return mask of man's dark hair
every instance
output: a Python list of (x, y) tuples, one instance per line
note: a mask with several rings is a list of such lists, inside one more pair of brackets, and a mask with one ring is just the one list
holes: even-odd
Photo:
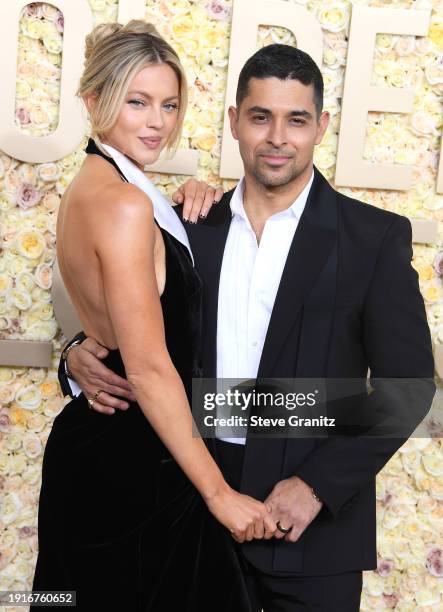
[(262, 48), (249, 58), (243, 67), (239, 77), (236, 98), (237, 108), (248, 94), (249, 82), (251, 78), (263, 79), (275, 77), (281, 80), (291, 79), (300, 81), (304, 85), (314, 85), (314, 102), (318, 118), (321, 114), (323, 106), (323, 79), (319, 68), (312, 58), (306, 53), (292, 46), (281, 44), (272, 44)]

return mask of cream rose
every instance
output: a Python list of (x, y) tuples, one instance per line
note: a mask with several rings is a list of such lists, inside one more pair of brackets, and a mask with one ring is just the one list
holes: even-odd
[(323, 29), (333, 32), (338, 32), (346, 28), (348, 20), (348, 14), (347, 5), (341, 2), (335, 2), (332, 4), (321, 7), (317, 15), (317, 18)]
[(38, 259), (43, 253), (46, 247), (46, 243), (43, 235), (39, 232), (30, 230), (32, 231), (22, 231), (17, 235), (16, 240), (17, 249), (20, 254), (29, 259)]
[(13, 492), (6, 494), (0, 507), (0, 518), (6, 525), (10, 524), (18, 518), (22, 505), (18, 495)]
[(61, 169), (57, 163), (46, 163), (39, 165), (37, 170), (39, 178), (45, 182), (55, 182), (60, 178), (61, 174)]
[(26, 434), (23, 439), (23, 449), (26, 456), (31, 459), (34, 459), (42, 454), (43, 448), (40, 438), (35, 434)]
[(35, 276), (35, 281), (40, 288), (47, 290), (51, 288), (52, 284), (52, 266), (48, 264), (39, 264), (36, 269), (34, 274)]
[(0, 296), (4, 296), (7, 295), (10, 291), (12, 287), (12, 279), (9, 275), (9, 274), (4, 273), (0, 273)]
[(16, 279), (16, 288), (19, 290), (27, 293), (31, 292), (35, 285), (35, 280), (33, 276), (30, 272), (25, 271), (25, 272), (20, 273)]
[(40, 406), (41, 402), (41, 393), (36, 387), (32, 386), (28, 386), (18, 391), (16, 398), (16, 402), (19, 407), (26, 410), (36, 410)]

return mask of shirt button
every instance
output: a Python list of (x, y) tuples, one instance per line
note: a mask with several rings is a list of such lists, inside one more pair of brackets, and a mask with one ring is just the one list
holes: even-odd
[(256, 341), (252, 343), (252, 346), (257, 347), (258, 343), (257, 341)]

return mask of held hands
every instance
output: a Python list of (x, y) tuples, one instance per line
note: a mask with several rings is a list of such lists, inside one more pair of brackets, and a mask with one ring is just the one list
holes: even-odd
[(199, 217), (204, 218), (206, 217), (213, 204), (217, 203), (222, 197), (224, 192), (222, 187), (215, 188), (210, 186), (206, 182), (193, 179), (188, 179), (172, 196), (172, 201), (176, 204), (183, 204), (183, 219), (192, 223), (196, 223)]
[(291, 528), (287, 534), (283, 533), (277, 528), (272, 535), (277, 539), (284, 539), (288, 542), (295, 542), (321, 510), (323, 503), (317, 500), (313, 497), (311, 488), (302, 480), (296, 476), (294, 476), (277, 483), (270, 494), (264, 502), (272, 518), (279, 524), (282, 529), (286, 529)]
[(240, 543), (251, 540), (255, 538), (261, 539), (265, 537), (270, 537), (276, 528), (276, 524), (267, 511), (265, 504), (256, 500), (249, 496), (240, 493), (234, 490), (225, 483), (222, 489), (215, 495), (209, 499), (205, 500), (209, 510), (219, 522), (229, 529), (234, 539)]
[[(295, 542), (320, 511), (323, 504), (314, 498), (310, 487), (296, 475), (277, 483), (272, 491), (263, 503), (232, 489), (226, 484), (218, 494), (206, 501), (209, 509), (220, 522), (231, 531), (233, 538), (240, 543), (254, 538), (269, 539), (273, 537), (291, 542)], [(89, 337), (79, 345), (72, 348), (67, 357), (68, 367), (86, 397), (93, 397), (97, 390), (102, 390), (98, 399), (94, 401), (93, 409), (104, 414), (114, 414), (116, 409), (125, 410), (130, 405), (125, 401), (112, 396), (118, 396), (134, 402), (136, 398), (131, 391), (127, 380), (119, 376), (99, 361), (107, 356), (108, 350)], [(291, 528), (287, 534), (281, 532), (277, 527), (277, 521), (281, 528)]]

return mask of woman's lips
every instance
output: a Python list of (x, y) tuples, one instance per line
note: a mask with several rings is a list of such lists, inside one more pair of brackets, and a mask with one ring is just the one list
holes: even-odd
[(158, 148), (162, 141), (162, 138), (156, 137), (149, 137), (145, 138), (140, 138), (140, 139), (146, 147), (150, 149), (154, 149)]

